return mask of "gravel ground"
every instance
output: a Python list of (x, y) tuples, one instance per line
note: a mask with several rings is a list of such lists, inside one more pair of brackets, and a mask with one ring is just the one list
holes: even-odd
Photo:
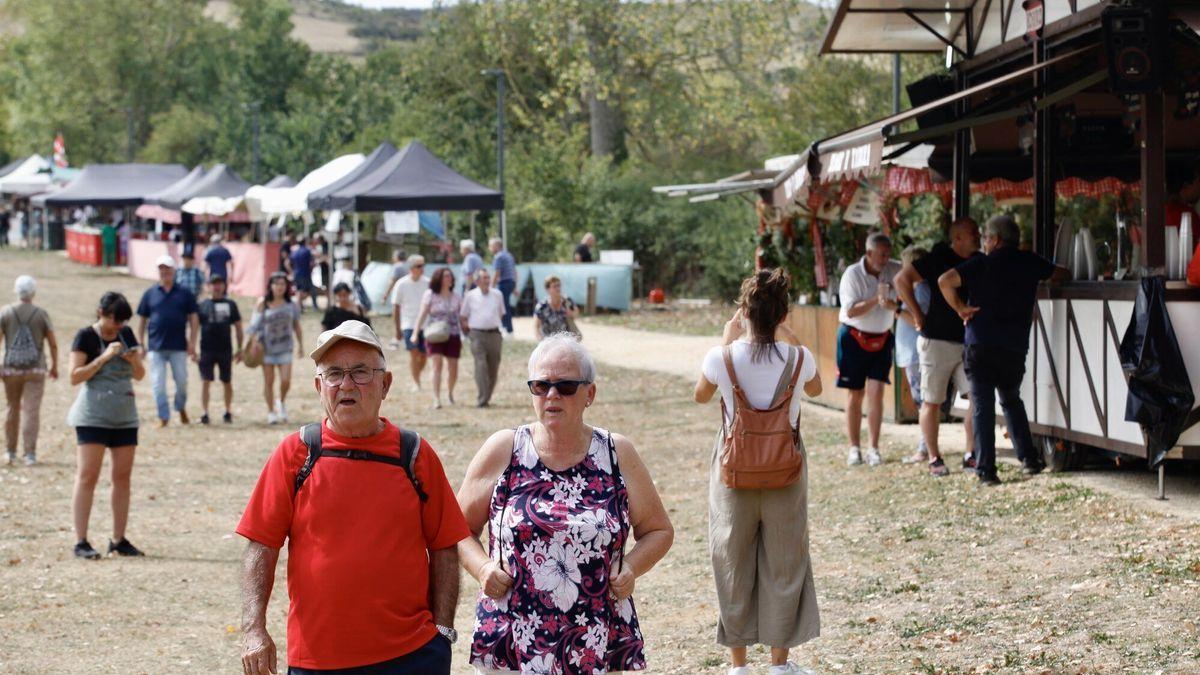
[[(911, 450), (913, 428), (887, 427), (886, 464), (874, 469), (844, 466), (839, 416), (806, 407), (803, 430), (810, 455), (810, 527), (824, 635), (794, 652), (796, 660), (823, 673), (1089, 672), (1200, 673), (1200, 524), (1049, 474), (1025, 480), (1006, 464), (1001, 469), (1006, 485), (984, 492), (961, 472), (936, 481), (897, 461)], [(47, 386), (40, 467), (0, 468), (0, 672), (237, 672), (238, 562), (243, 543), (232, 531), (265, 457), (288, 430), (262, 423), (258, 373), (237, 368), (236, 424), (144, 429), (135, 472), (130, 538), (149, 553), (146, 559), (81, 562), (71, 558), (70, 501), (74, 463), (74, 436), (63, 420), (74, 391), (64, 380)], [(707, 550), (706, 484), (716, 408), (690, 403), (696, 360), (687, 374), (604, 367), (589, 421), (630, 435), (647, 462), (676, 526), (675, 546), (662, 564), (638, 582), (637, 599), (652, 672), (724, 673), (724, 653), (713, 644), (716, 610)], [(461, 406), (432, 411), (427, 396), (412, 394), (402, 380), (384, 406), (384, 415), (420, 430), (438, 449), (455, 484), (476, 448), (490, 432), (526, 421), (530, 416), (522, 371), (529, 343), (507, 342), (495, 408), (483, 411)], [(136, 298), (147, 283), (70, 264), (57, 255), (0, 252), (0, 290), (18, 273), (33, 272), (42, 283), (38, 301), (52, 311), (65, 350), (74, 331), (89, 322), (96, 298), (110, 287)], [(290, 408), (294, 425), (318, 416), (309, 363), (299, 363)], [(92, 543), (105, 542), (109, 517), (107, 478), (101, 479), (92, 519)], [(282, 648), (286, 605), (282, 562), (269, 618), (271, 630)], [(470, 631), (475, 589), (466, 578), (458, 619), (459, 630)], [(136, 388), (144, 419), (153, 416), (148, 380)], [(467, 357), (458, 398), (466, 402), (474, 392)], [(455, 673), (467, 672), (465, 643), (455, 649)], [(199, 382), (190, 381), (193, 416), (198, 409)], [(304, 317), (307, 339), (316, 335), (315, 316)], [(601, 349), (599, 333), (586, 331), (588, 344)], [(752, 660), (762, 668), (767, 656), (757, 649)], [(961, 447), (951, 434), (949, 451)]]

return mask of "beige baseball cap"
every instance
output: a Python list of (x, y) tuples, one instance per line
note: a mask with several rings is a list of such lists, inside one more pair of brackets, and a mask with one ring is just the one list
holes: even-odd
[(373, 329), (361, 321), (353, 320), (348, 320), (333, 329), (325, 331), (317, 338), (317, 346), (309, 355), (317, 363), (326, 351), (342, 340), (352, 340), (372, 347), (378, 351), (386, 358), (382, 344)]

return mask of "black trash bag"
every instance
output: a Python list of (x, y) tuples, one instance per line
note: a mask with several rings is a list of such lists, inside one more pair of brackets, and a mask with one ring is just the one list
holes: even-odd
[(1119, 354), (1122, 367), (1128, 378), (1128, 392), (1125, 419), (1141, 425), (1147, 444), (1147, 457), (1155, 467), (1176, 444), (1196, 400), (1166, 306), (1164, 276), (1142, 278), (1131, 320), (1120, 345)]

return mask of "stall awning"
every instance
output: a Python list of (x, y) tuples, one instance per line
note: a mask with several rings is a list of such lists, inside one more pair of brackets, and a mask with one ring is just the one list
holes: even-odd
[[(950, 48), (963, 57), (973, 56), (1012, 40), (1022, 38), (1026, 31), (1026, 12), (1019, 0), (840, 0), (823, 41), (821, 53), (941, 53)], [(1110, 0), (1043, 0), (1044, 22), (1047, 26), (1098, 5), (1104, 4)]]
[(505, 197), (501, 192), (480, 184), (458, 173), (444, 163), (419, 141), (411, 141), (374, 170), (349, 183), (331, 196), (343, 210), (358, 212), (472, 210), (503, 210)]
[(160, 190), (188, 174), (187, 170), (179, 164), (98, 164), (86, 166), (77, 178), (63, 189), (46, 198), (45, 203), (48, 207), (92, 206), (121, 206), (141, 204), (147, 194)]
[(801, 190), (805, 189), (810, 181), (809, 164), (812, 149), (807, 149), (802, 153), (777, 157), (766, 160), (762, 169), (752, 169), (708, 183), (684, 184), (656, 186), (652, 188), (653, 192), (671, 197), (689, 197), (689, 201), (694, 203), (719, 199), (749, 192), (773, 192), (772, 202), (781, 204), (792, 201)]
[(337, 180), (312, 192), (308, 196), (308, 208), (314, 210), (346, 210), (351, 200), (342, 197), (341, 193), (352, 189), (355, 184), (378, 169), (399, 152), (395, 145), (385, 141), (375, 148), (360, 165)]
[[(900, 126), (936, 109), (962, 101), (981, 93), (1030, 77), (1036, 72), (1074, 58), (1095, 47), (1087, 47), (1049, 59), (1042, 63), (1028, 66), (958, 92), (821, 141), (815, 144), (817, 182), (835, 181), (869, 174), (878, 170), (885, 159), (883, 149), (885, 145), (898, 142), (928, 140), (919, 136), (933, 136), (928, 130), (922, 134), (900, 134)], [(985, 112), (978, 111), (979, 117), (965, 117), (941, 129), (940, 133), (947, 134), (956, 127), (963, 128), (1000, 116), (1018, 116), (1021, 112), (1021, 107), (1012, 107), (1007, 110)], [(1057, 93), (1066, 94), (1094, 81), (1097, 75), (1092, 73), (1082, 78), (1074, 77)]]

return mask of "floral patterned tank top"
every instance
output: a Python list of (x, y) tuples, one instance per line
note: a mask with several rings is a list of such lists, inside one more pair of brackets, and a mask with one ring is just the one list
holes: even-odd
[(488, 525), (490, 554), (515, 581), (508, 595), (498, 601), (479, 593), (470, 663), (484, 668), (518, 671), (524, 675), (592, 674), (645, 669), (644, 643), (631, 597), (616, 603), (609, 596), (609, 571), (623, 561), (623, 550), (629, 535), (628, 491), (619, 470), (609, 432), (595, 427), (585, 459), (564, 471), (552, 471), (542, 463), (535, 449), (529, 425), (516, 429), (512, 458), (493, 491)]

